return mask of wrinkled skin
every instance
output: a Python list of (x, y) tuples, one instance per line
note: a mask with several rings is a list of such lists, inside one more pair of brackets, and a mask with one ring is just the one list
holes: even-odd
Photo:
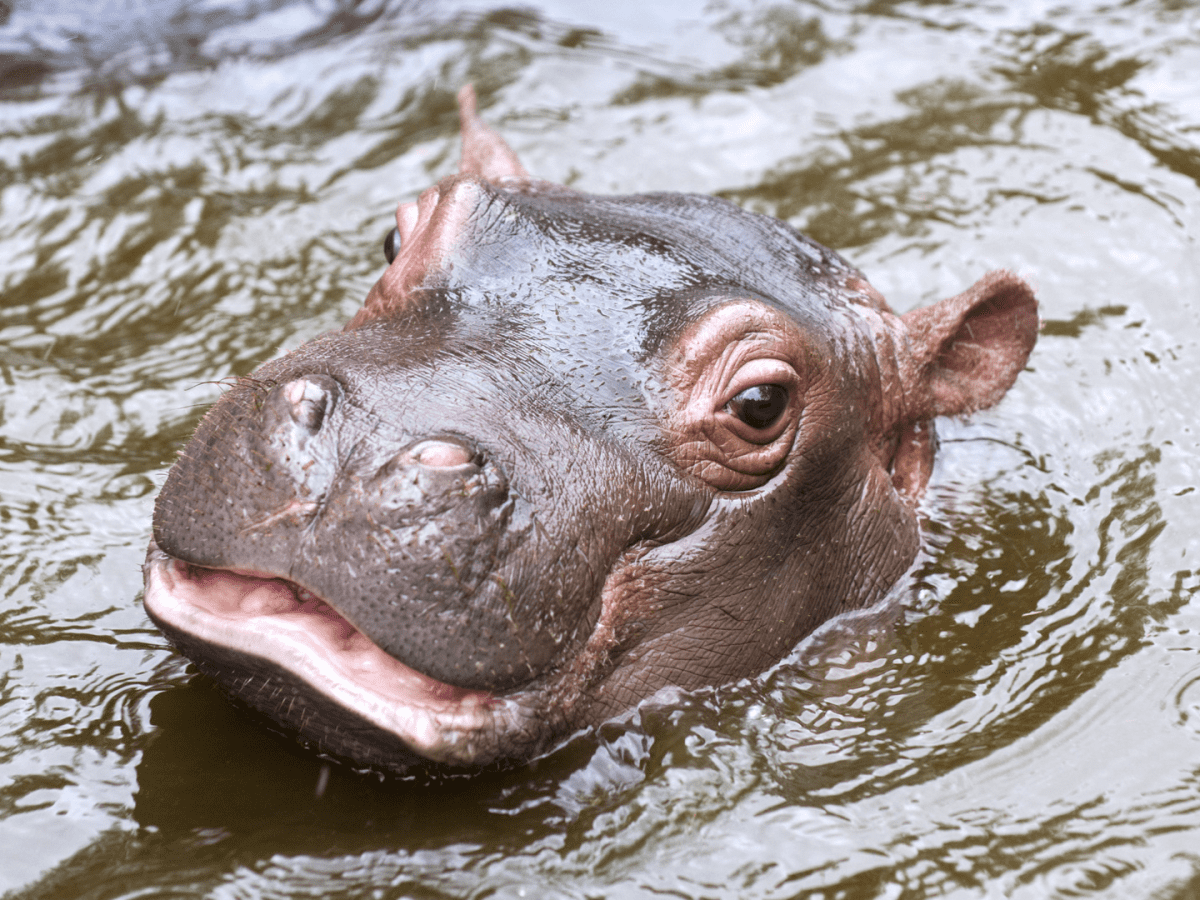
[(236, 696), (322, 749), (360, 765), (401, 773), (416, 759), (467, 767), (532, 757), (574, 729), (617, 715), (662, 688), (696, 689), (761, 672), (828, 617), (877, 602), (910, 566), (918, 547), (916, 502), (932, 466), (934, 416), (964, 414), (996, 402), (1013, 383), (1037, 338), (1036, 301), (1023, 280), (993, 272), (959, 296), (899, 318), (850, 264), (781, 223), (709, 197), (666, 194), (598, 198), (530, 178), (502, 140), (477, 119), (469, 87), (460, 95), (464, 149), (461, 169), (398, 210), (385, 273), (345, 330), (318, 338), (244, 378), (212, 408), (172, 469), (157, 504), (146, 570), (145, 607), (175, 644)]

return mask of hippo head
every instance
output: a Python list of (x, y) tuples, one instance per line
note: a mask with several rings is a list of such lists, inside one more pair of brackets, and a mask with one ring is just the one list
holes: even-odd
[(600, 198), (530, 178), (504, 142), (476, 118), (474, 94), (460, 95), (464, 153), (460, 171), (401, 207), (385, 246), (390, 265), (345, 330), (323, 336), (241, 378), (210, 410), (168, 477), (157, 502), (146, 572), (145, 607), (177, 647), (230, 692), (330, 754), (373, 768), (400, 772), (419, 759), (466, 767), (529, 758), (576, 729), (619, 714), (664, 687), (694, 689), (760, 673), (828, 617), (878, 601), (911, 565), (919, 544), (915, 504), (932, 465), (934, 416), (963, 414), (997, 402), (1021, 371), (1037, 336), (1036, 302), (1024, 281), (993, 272), (961, 295), (899, 317), (849, 263), (781, 222), (710, 197), (668, 194)]

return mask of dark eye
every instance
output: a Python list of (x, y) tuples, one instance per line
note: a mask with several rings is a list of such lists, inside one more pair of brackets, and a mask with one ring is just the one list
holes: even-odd
[(401, 247), (401, 237), (398, 228), (393, 228), (385, 238), (383, 247), (385, 256), (388, 263), (391, 264), (394, 260)]
[(730, 400), (726, 406), (727, 411), (752, 428), (759, 430), (766, 429), (775, 423), (786, 409), (788, 401), (788, 392), (784, 387), (774, 384), (754, 385), (739, 393)]

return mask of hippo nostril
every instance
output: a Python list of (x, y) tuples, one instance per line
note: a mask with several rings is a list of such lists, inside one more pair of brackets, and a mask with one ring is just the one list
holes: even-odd
[(409, 452), (410, 458), (418, 464), (435, 468), (449, 468), (474, 463), (477, 455), (461, 444), (443, 440), (427, 440), (413, 447)]
[(296, 425), (310, 433), (319, 431), (333, 404), (336, 390), (336, 382), (327, 376), (309, 376), (291, 381), (283, 387), (283, 393), (291, 416)]

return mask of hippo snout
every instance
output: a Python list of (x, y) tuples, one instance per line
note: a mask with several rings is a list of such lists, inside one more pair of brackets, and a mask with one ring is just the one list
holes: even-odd
[[(220, 467), (186, 454), (168, 477), (155, 521), (161, 551), (189, 565), (287, 581), (300, 597), (311, 592), (385, 653), (431, 678), (457, 688), (495, 690), (527, 683), (544, 671), (560, 645), (559, 632), (538, 627), (523, 610), (534, 606), (503, 565), (536, 528), (518, 491), (512, 489), (505, 454), (497, 450), (495, 436), (476, 436), (461, 415), (463, 396), (446, 401), (447, 388), (423, 370), (410, 369), (402, 383), (381, 393), (375, 365), (352, 356), (337, 365), (303, 359), (239, 383), (221, 399), (200, 441), (221, 442), (231, 450)], [(471, 652), (446, 652), (469, 633)], [(369, 329), (354, 339), (374, 347)], [(410, 415), (390, 415), (399, 403)]]

